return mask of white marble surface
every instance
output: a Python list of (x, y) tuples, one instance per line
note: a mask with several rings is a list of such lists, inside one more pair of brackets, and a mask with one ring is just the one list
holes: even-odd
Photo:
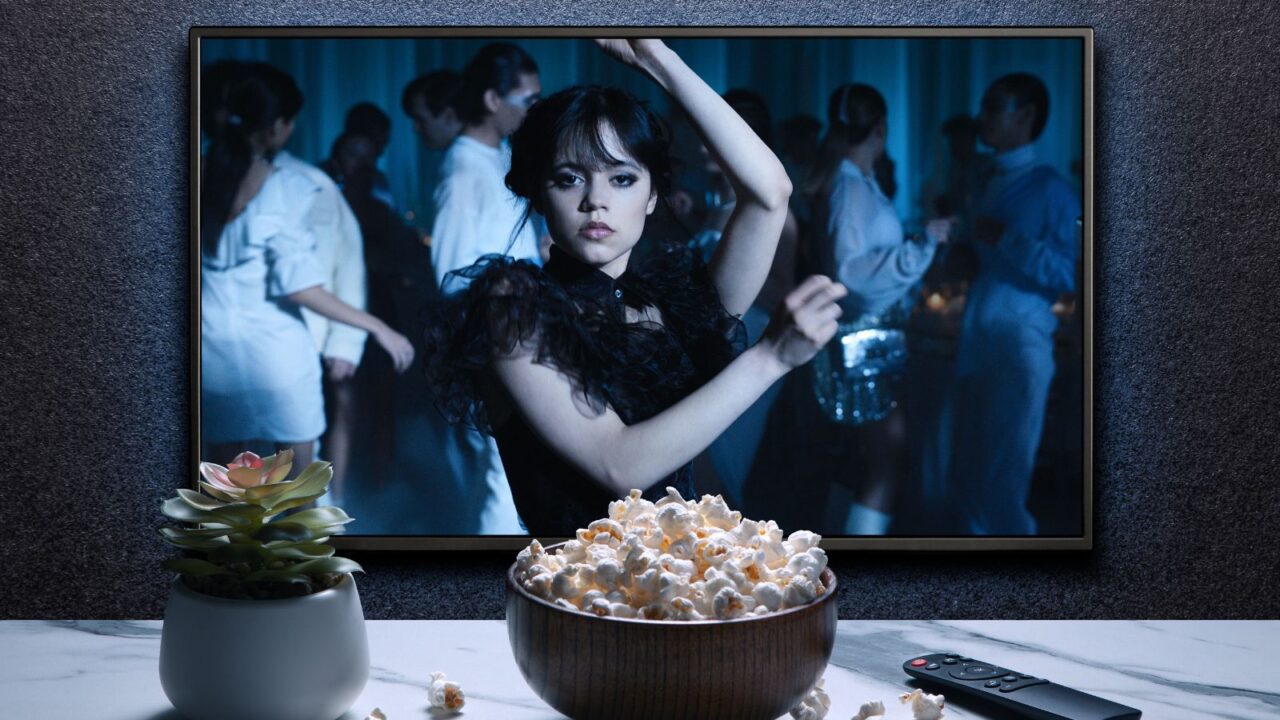
[[(848, 720), (865, 700), (883, 699), (890, 710), (887, 720), (910, 717), (894, 698), (911, 687), (900, 663), (914, 655), (932, 651), (957, 652), (1084, 690), (1141, 709), (1149, 720), (1259, 720), (1280, 718), (1280, 675), (1270, 657), (1280, 645), (1280, 621), (842, 621), (825, 682), (833, 703), (829, 720)], [(160, 623), (156, 621), (0, 621), (0, 717), (17, 719), (98, 720), (179, 720), (161, 690), (158, 674)], [(343, 720), (362, 720), (370, 709), (381, 707), (390, 720), (428, 719), (426, 693), (430, 672), (440, 670), (461, 683), (468, 700), (461, 720), (550, 720), (562, 717), (534, 695), (520, 675), (510, 651), (503, 621), (372, 621), (368, 623), (373, 668), (364, 693)], [(946, 718), (1011, 719), (1012, 715), (952, 697)]]

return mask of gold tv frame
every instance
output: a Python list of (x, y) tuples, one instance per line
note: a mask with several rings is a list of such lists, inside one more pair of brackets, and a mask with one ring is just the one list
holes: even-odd
[[(636, 26), (598, 27), (437, 26), (433, 27), (192, 27), (190, 31), (189, 168), (189, 229), (191, 301), (191, 405), (189, 487), (198, 488), (198, 453), (200, 445), (200, 384), (201, 380), (199, 208), (201, 45), (205, 39), (236, 38), (422, 39), (483, 37), (497, 39), (619, 37), (695, 38), (954, 38), (1077, 39), (1082, 41), (1082, 244), (1083, 282), (1079, 295), (1083, 323), (1082, 534), (1078, 536), (1038, 536), (824, 537), (821, 546), (828, 550), (920, 551), (932, 552), (1087, 551), (1093, 548), (1093, 368), (1095, 188), (1094, 161), (1094, 33), (1091, 27), (850, 27)], [(333, 544), (340, 550), (369, 551), (516, 550), (527, 545), (531, 537), (522, 535), (429, 536), (353, 535), (333, 537)]]

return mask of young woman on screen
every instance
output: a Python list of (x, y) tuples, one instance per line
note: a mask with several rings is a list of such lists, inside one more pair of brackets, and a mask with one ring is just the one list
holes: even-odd
[(823, 277), (809, 277), (782, 302), (760, 341), (747, 350), (740, 316), (751, 306), (766, 279), (786, 217), (791, 185), (779, 161), (742, 119), (673, 52), (658, 40), (598, 40), (609, 55), (639, 70), (665, 89), (686, 113), (734, 187), (738, 203), (709, 264), (704, 264), (682, 242), (658, 237), (643, 263), (632, 259), (648, 218), (670, 188), (669, 137), (661, 120), (633, 96), (614, 88), (572, 87), (537, 103), (512, 138), (512, 165), (506, 184), (546, 219), (553, 244), (546, 267), (492, 255), (461, 271), (470, 285), (450, 299), (440, 319), (428, 331), (428, 370), (440, 407), (451, 419), (465, 421), (495, 435), (522, 521), (534, 536), (569, 535), (605, 513), (608, 503), (635, 488), (656, 500), (670, 484), (687, 496), (695, 495), (690, 466), (693, 459), (778, 378), (809, 359), (833, 336), (844, 288)]
[[(948, 241), (951, 219), (930, 220), (921, 238), (904, 239), (903, 227), (891, 200), (892, 172), (877, 173), (877, 165), (886, 162), (888, 107), (882, 94), (868, 84), (844, 84), (831, 95), (828, 105), (828, 132), (823, 141), (822, 152), (805, 189), (812, 195), (816, 227), (813, 250), (818, 271), (829, 273), (852, 290), (840, 303), (857, 329), (899, 327), (909, 312), (909, 292), (926, 272), (940, 243)], [(888, 532), (894, 483), (905, 474), (905, 417), (900, 407), (880, 418), (855, 427), (852, 438), (866, 464), (858, 468), (848, 468), (842, 480), (856, 487), (856, 500), (849, 509), (841, 530), (847, 535), (882, 535)]]
[(210, 83), (202, 94), (209, 145), (202, 160), (200, 212), (201, 281), (201, 432), (210, 460), (225, 463), (250, 443), (268, 443), (278, 450), (293, 449), (295, 468), (303, 468), (311, 461), (313, 443), (324, 430), (320, 358), (298, 308), (305, 307), (332, 320), (367, 330), (388, 352), (401, 372), (413, 361), (413, 347), (407, 339), (376, 318), (346, 304), (322, 287), (326, 277), (314, 253), (316, 240), (305, 220), (320, 188), (299, 171), (275, 163), (275, 155), (287, 142), (304, 99), (291, 76), (264, 63), (221, 63), (207, 76)]

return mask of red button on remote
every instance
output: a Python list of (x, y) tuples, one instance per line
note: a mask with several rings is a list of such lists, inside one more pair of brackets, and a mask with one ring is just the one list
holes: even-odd
[(911, 661), (910, 665), (913, 667), (920, 667), (926, 665), (927, 661), (923, 658), (919, 658)]

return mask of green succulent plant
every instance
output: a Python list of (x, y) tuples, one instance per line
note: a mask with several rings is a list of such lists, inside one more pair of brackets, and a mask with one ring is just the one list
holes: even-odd
[(291, 449), (263, 458), (245, 451), (226, 467), (202, 461), (200, 468), (202, 493), (184, 488), (161, 505), (166, 518), (186, 525), (167, 525), (158, 529), (163, 539), (187, 552), (187, 556), (164, 561), (164, 568), (180, 573), (191, 588), (226, 597), (277, 597), (309, 594), (335, 584), (344, 573), (364, 571), (355, 561), (336, 556), (328, 540), (353, 519), (338, 507), (314, 507), (287, 514), (282, 513), (312, 503), (326, 492), (334, 472), (329, 462), (314, 461), (293, 480), (285, 481), (294, 463)]

